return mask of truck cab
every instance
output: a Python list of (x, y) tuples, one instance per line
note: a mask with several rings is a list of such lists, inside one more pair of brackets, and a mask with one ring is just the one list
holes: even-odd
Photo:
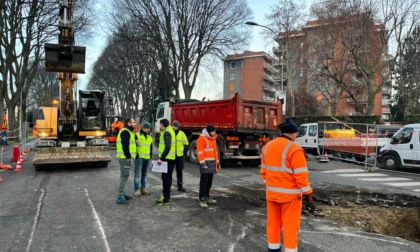
[(420, 167), (420, 124), (408, 124), (403, 127), (398, 131), (383, 145), (377, 158), (378, 163), (384, 166), (383, 167), (387, 169), (394, 170), (401, 167)]

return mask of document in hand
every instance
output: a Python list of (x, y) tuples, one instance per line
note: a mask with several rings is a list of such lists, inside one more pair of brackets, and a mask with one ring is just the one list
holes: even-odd
[(167, 173), (168, 168), (167, 164), (168, 166), (167, 162), (162, 162), (160, 166), (159, 164), (158, 166), (157, 161), (152, 161), (152, 172)]

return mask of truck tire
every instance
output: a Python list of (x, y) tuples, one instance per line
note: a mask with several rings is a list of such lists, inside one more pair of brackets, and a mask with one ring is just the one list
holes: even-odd
[(399, 168), (400, 164), (399, 158), (393, 155), (388, 155), (384, 157), (383, 156), (382, 162), (385, 169), (391, 170), (395, 170)]
[(354, 156), (356, 160), (356, 161), (361, 162), (365, 162), (366, 158), (365, 156), (361, 155), (354, 155)]
[(194, 164), (198, 164), (197, 150), (196, 147), (196, 140), (194, 140), (190, 143), (189, 150), (189, 158), (191, 163)]

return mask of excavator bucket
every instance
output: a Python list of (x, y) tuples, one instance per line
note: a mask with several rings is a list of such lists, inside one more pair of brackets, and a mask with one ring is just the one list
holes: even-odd
[(109, 146), (87, 146), (85, 147), (62, 147), (40, 148), (34, 148), (33, 164), (36, 168), (48, 165), (73, 164), (80, 163), (95, 163), (101, 166), (106, 166), (111, 160), (111, 154)]
[(47, 71), (57, 72), (76, 73), (85, 73), (85, 65), (86, 47), (74, 46), (68, 47), (64, 47), (57, 44), (51, 44), (45, 43), (45, 65)]

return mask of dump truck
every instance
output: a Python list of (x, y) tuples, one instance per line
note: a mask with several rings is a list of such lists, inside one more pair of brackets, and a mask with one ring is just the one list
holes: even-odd
[(210, 101), (188, 100), (171, 100), (160, 103), (157, 108), (155, 127), (155, 143), (159, 142), (160, 120), (166, 118), (171, 122), (176, 121), (180, 122), (181, 128), (185, 133), (190, 143), (188, 153), (189, 158), (192, 163), (198, 163), (196, 148), (196, 141), (204, 128), (209, 124), (213, 124), (216, 127), (218, 151), (222, 166), (228, 165), (234, 161), (240, 161), (243, 166), (256, 166), (260, 165), (261, 148), (270, 140), (278, 136), (279, 132), (277, 126), (283, 121), (282, 110), (283, 101), (273, 102), (268, 102), (255, 100), (243, 99), (240, 95), (236, 94), (232, 99), (227, 99)]
[(99, 90), (81, 90), (77, 92), (76, 83), (78, 79), (77, 73), (85, 73), (85, 47), (75, 46), (74, 41), (73, 16), (74, 0), (61, 1), (59, 13), (58, 36), (58, 44), (45, 44), (45, 66), (47, 71), (57, 72), (57, 78), (61, 84), (58, 98), (54, 99), (53, 106), (40, 108), (39, 115), (35, 125), (35, 134), (39, 137), (34, 144), (33, 165), (37, 170), (49, 166), (64, 164), (83, 163), (95, 164), (105, 168), (111, 160), (111, 155), (108, 141), (104, 138), (106, 134), (105, 113), (105, 93)]

